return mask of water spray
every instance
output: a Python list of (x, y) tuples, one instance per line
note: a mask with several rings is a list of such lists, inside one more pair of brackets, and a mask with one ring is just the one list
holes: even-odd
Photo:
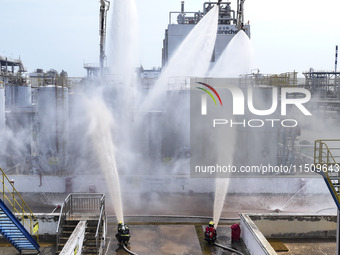
[(53, 210), (52, 213), (56, 213), (54, 212), (61, 208), (61, 205), (59, 204), (57, 205), (56, 206)]

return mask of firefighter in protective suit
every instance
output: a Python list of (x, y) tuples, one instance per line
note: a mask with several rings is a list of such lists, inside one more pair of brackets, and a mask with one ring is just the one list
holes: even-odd
[(217, 237), (217, 233), (215, 228), (214, 226), (214, 222), (212, 221), (210, 221), (208, 226), (206, 227), (205, 234), (205, 240), (209, 243), (213, 243), (215, 242)]
[(123, 245), (127, 246), (129, 242), (130, 238), (130, 236), (129, 227), (122, 222), (119, 222), (117, 230), (116, 238), (119, 242), (122, 246)]

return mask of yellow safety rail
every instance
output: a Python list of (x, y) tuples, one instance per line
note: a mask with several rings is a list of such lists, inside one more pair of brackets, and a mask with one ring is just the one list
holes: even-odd
[(340, 207), (340, 198), (339, 194), (340, 182), (340, 139), (327, 139), (325, 140), (316, 140), (314, 148), (314, 165), (317, 170), (322, 173), (327, 184), (338, 207)]
[(12, 212), (20, 216), (22, 225), (26, 228), (30, 230), (30, 234), (36, 236), (37, 243), (39, 243), (39, 238), (38, 233), (39, 228), (38, 219), (34, 215), (26, 203), (18, 192), (13, 185), (13, 181), (9, 180), (7, 176), (1, 168), (0, 168), (2, 176), (1, 179), (2, 186), (1, 184), (0, 190), (2, 194), (2, 200), (7, 206), (12, 208)]

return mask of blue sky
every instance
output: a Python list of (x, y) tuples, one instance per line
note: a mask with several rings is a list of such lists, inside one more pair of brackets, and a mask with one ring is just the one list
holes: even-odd
[[(87, 73), (83, 68), (83, 63), (98, 63), (99, 41), (99, 0), (0, 0), (1, 33), (0, 42), (0, 55), (15, 58), (20, 56), (29, 73), (40, 67), (46, 70), (53, 68), (60, 72), (63, 68), (72, 76), (83, 76)], [(334, 46), (340, 43), (340, 21), (337, 13), (340, 8), (340, 1), (336, 0), (311, 1), (303, 0), (295, 1), (291, 0), (245, 0), (245, 20), (251, 23), (251, 39), (257, 61), (254, 67), (258, 68), (264, 73), (279, 73), (296, 70), (300, 74), (311, 67), (320, 70), (334, 70)], [(147, 68), (161, 66), (161, 50), (164, 31), (167, 26), (169, 11), (180, 11), (180, 0), (157, 1), (153, 0), (136, 0), (139, 15), (141, 64)], [(202, 10), (203, 1), (197, 0), (185, 0), (185, 8), (188, 12)], [(237, 0), (231, 0), (233, 7)], [(108, 25), (111, 23), (109, 15)]]

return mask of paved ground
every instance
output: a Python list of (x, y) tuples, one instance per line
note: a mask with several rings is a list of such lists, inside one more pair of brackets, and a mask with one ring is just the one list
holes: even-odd
[[(179, 254), (186, 255), (202, 254), (201, 249), (194, 225), (134, 225), (130, 226), (131, 232), (131, 237), (129, 249), (137, 254), (158, 255), (160, 254), (165, 255)], [(110, 246), (109, 246), (107, 254), (127, 254), (117, 245), (117, 241), (112, 237), (114, 236), (113, 231), (109, 233), (111, 238)]]
[[(138, 254), (162, 254), (166, 255), (171, 254), (193, 255), (198, 254), (210, 254), (219, 255), (232, 253), (217, 248), (207, 247), (197, 230), (197, 225), (187, 225), (183, 228), (180, 228), (176, 225), (163, 225), (131, 225), (132, 240), (130, 248)], [(238, 218), (240, 212), (264, 213), (271, 212), (276, 208), (280, 208), (284, 212), (315, 213), (335, 213), (335, 206), (330, 196), (324, 195), (308, 195), (292, 197), (287, 195), (229, 195), (226, 199), (222, 213), (222, 217), (227, 218)], [(155, 193), (147, 196), (135, 197), (127, 197), (124, 206), (124, 211), (125, 215), (176, 215), (199, 216), (211, 217), (213, 213), (213, 207), (214, 199), (212, 194), (163, 194)], [(285, 240), (285, 244), (289, 248), (289, 252), (279, 253), (281, 255), (293, 255), (306, 254), (313, 255), (328, 254), (330, 255), (335, 253), (335, 241), (327, 240), (307, 240), (299, 242), (294, 242), (297, 240)], [(24, 198), (31, 208), (33, 212), (52, 212), (56, 205), (62, 203), (67, 194), (23, 194)], [(114, 228), (112, 224), (110, 234), (111, 239), (107, 254), (127, 254), (118, 248), (117, 243), (114, 237)], [(228, 228), (219, 230), (219, 237), (218, 241), (222, 244), (236, 248), (237, 244), (230, 244), (230, 229)], [(54, 254), (54, 243), (43, 244), (42, 254), (50, 255)], [(0, 255), (11, 255), (18, 254), (14, 248), (10, 247), (0, 247)], [(114, 214), (109, 201), (107, 201), (107, 212), (110, 216)], [(203, 228), (202, 223), (198, 228)]]
[[(3, 243), (1, 244), (0, 245), (0, 255), (20, 255), (20, 253), (13, 247), (8, 243)], [(50, 243), (40, 243), (41, 247), (40, 252), (41, 250), (41, 255), (55, 255), (55, 245), (54, 241), (53, 243), (48, 242)]]
[[(129, 249), (140, 255), (230, 255), (234, 255), (234, 253), (222, 249), (218, 247), (208, 245), (204, 240), (203, 233), (206, 226), (200, 225), (130, 225), (131, 233), (131, 240)], [(286, 245), (289, 250), (288, 252), (278, 252), (278, 255), (332, 255), (336, 253), (336, 244), (334, 239), (279, 239)], [(246, 255), (249, 255), (242, 242), (231, 242), (230, 225), (222, 225), (217, 228), (218, 237), (217, 243), (240, 251)], [(119, 247), (115, 238), (115, 224), (109, 223), (109, 235), (108, 246), (106, 250), (106, 255), (124, 255), (128, 254), (123, 249)], [(41, 255), (55, 255), (55, 242), (43, 242), (41, 245)], [(0, 243), (0, 255), (20, 255), (10, 244)]]

